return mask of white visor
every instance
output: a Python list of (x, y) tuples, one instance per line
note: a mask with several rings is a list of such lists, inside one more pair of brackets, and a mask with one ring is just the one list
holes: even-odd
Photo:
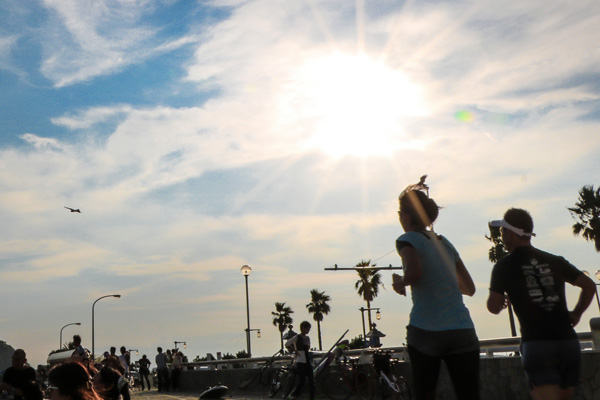
[(503, 219), (501, 220), (496, 220), (489, 222), (489, 225), (493, 227), (502, 227), (506, 229), (510, 230), (518, 235), (523, 236), (535, 236), (535, 233), (529, 233), (524, 231), (523, 229), (515, 227), (510, 224)]

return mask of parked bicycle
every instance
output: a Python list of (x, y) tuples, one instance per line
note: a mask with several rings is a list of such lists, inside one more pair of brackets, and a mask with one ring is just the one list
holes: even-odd
[(251, 376), (245, 381), (239, 385), (239, 389), (243, 390), (251, 383), (256, 380), (262, 385), (270, 385), (271, 382), (270, 377), (270, 369), (273, 363), (274, 363), (278, 356), (282, 354), (282, 350), (279, 350), (274, 354), (260, 367), (256, 373)]
[(372, 400), (374, 389), (369, 374), (364, 365), (358, 363), (359, 358), (348, 358), (344, 357), (339, 359), (336, 365), (329, 367), (329, 371), (325, 373), (321, 381), (321, 387), (325, 395), (332, 400), (346, 400), (353, 394), (357, 395), (360, 400)]
[(268, 394), (272, 399), (281, 389), (281, 397), (286, 398), (298, 382), (298, 375), (296, 371), (295, 365), (292, 360), (289, 365), (284, 365), (277, 369), (271, 372), (269, 379), (269, 390)]
[(381, 394), (381, 399), (383, 400), (389, 397), (393, 400), (412, 400), (412, 395), (407, 380), (401, 375), (394, 372), (392, 367), (396, 360), (393, 360), (391, 356), (391, 352), (387, 351), (375, 350), (373, 357), (373, 366), (378, 375)]
[[(293, 361), (289, 365), (285, 365), (271, 373), (269, 380), (269, 397), (274, 397), (280, 389), (281, 391), (282, 398), (286, 398), (292, 390), (299, 382), (299, 377)], [(349, 330), (346, 330), (323, 357), (322, 355), (320, 362), (313, 368), (313, 373), (315, 380), (326, 370), (334, 358), (335, 352), (341, 344), (344, 337)], [(344, 346), (347, 345), (347, 340)]]

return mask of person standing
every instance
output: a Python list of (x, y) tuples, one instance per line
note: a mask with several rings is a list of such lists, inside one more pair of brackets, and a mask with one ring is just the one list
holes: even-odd
[(308, 380), (310, 395), (310, 400), (313, 400), (315, 396), (315, 383), (314, 379), (310, 353), (310, 339), (308, 335), (312, 325), (307, 321), (303, 321), (300, 325), (300, 334), (298, 334), (286, 341), (285, 346), (291, 353), (295, 352), (295, 358), (297, 371), (299, 378), (298, 384), (291, 394), (291, 399), (297, 398), (301, 393), (306, 382)]
[(26, 364), (27, 360), (25, 351), (22, 349), (16, 349), (12, 356), (12, 366), (7, 368), (4, 372), (2, 379), (2, 383), (0, 383), (0, 391), (6, 391), (12, 393), (14, 400), (23, 400), (23, 393), (22, 391), (29, 382), (36, 381), (36, 370)]
[(445, 237), (437, 234), (431, 228), (439, 213), (439, 208), (434, 200), (429, 197), (428, 186), (424, 184), (425, 175), (418, 184), (409, 186), (399, 195), (399, 219), (405, 233), (396, 239), (396, 248), (402, 260), (404, 276), (393, 274), (393, 288), (400, 295), (406, 296), (406, 286), (410, 286), (413, 305), (407, 330), (407, 347), (413, 374), (413, 383), (417, 400), (434, 400), (442, 360), (446, 364), (457, 399), (465, 400), (476, 400), (480, 399), (479, 386), (479, 341), (468, 310), (463, 301), (463, 295), (472, 296), (475, 292), (475, 285), (456, 249)]
[(169, 373), (166, 354), (163, 351), (162, 347), (157, 347), (157, 353), (155, 360), (157, 367), (158, 391), (161, 392), (164, 390), (168, 392), (169, 390)]
[(130, 356), (125, 346), (120, 346), (120, 351), (121, 355), (118, 357), (120, 362), (122, 366), (125, 371), (123, 376), (127, 377), (129, 376), (129, 372)]
[(183, 353), (175, 349), (172, 353), (173, 357), (171, 368), (171, 387), (174, 392), (178, 390), (180, 375), (183, 367), (182, 362), (183, 364)]
[(144, 354), (140, 360), (138, 361), (140, 378), (142, 391), (144, 390), (144, 379), (146, 380), (148, 388), (148, 390), (151, 390), (151, 384), (149, 380), (149, 375), (150, 371), (149, 367), (151, 364), (150, 360), (149, 360), (145, 354)]
[[(580, 344), (574, 329), (596, 293), (595, 283), (588, 277), (562, 257), (539, 250), (531, 245), (531, 237), (536, 236), (533, 232), (533, 221), (530, 214), (524, 209), (510, 208), (504, 215), (503, 219), (489, 222), (491, 226), (500, 227), (501, 237), (508, 254), (493, 267), (487, 307), (492, 314), (499, 314), (506, 305), (508, 300), (513, 306), (521, 327), (521, 339), (522, 363), (531, 387), (531, 394), (534, 400), (555, 399), (567, 400), (572, 398), (579, 379), (580, 367)], [(581, 289), (577, 303), (572, 311), (568, 309), (565, 294), (565, 282)]]

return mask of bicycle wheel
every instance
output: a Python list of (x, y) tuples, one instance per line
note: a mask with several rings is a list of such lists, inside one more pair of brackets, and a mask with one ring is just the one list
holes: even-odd
[(398, 392), (394, 392), (394, 399), (397, 400), (412, 400), (412, 393), (409, 385), (407, 380), (402, 376), (396, 376), (396, 384), (398, 388)]
[(282, 398), (286, 398), (292, 391), (297, 385), (299, 380), (298, 376), (294, 370), (290, 368), (284, 375), (281, 379), (282, 394), (281, 395)]
[(365, 400), (371, 400), (373, 396), (373, 386), (369, 377), (368, 374), (362, 371), (357, 371), (354, 379), (355, 391), (360, 399)]
[(268, 396), (271, 398), (279, 391), (282, 385), (282, 381), (283, 371), (280, 369), (272, 371), (269, 377), (269, 389)]
[(390, 382), (389, 381), (386, 377), (382, 371), (379, 377), (379, 381), (381, 398), (383, 400), (391, 396), (395, 390), (396, 389), (391, 387), (396, 385)]
[(324, 393), (329, 399), (334, 400), (345, 400), (349, 398), (352, 393), (352, 389), (349, 383), (345, 378), (343, 374), (338, 371), (332, 370), (324, 375), (321, 381), (321, 387)]

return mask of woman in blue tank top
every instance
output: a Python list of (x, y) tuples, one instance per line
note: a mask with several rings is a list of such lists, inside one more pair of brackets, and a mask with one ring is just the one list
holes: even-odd
[(396, 240), (396, 248), (401, 257), (404, 270), (404, 277), (394, 274), (393, 288), (396, 292), (406, 296), (406, 286), (410, 286), (413, 305), (407, 330), (407, 346), (413, 374), (413, 382), (417, 400), (435, 400), (437, 382), (439, 375), (441, 361), (445, 361), (457, 398), (461, 400), (479, 400), (479, 342), (468, 310), (463, 302), (462, 295), (472, 296), (475, 292), (475, 286), (472, 279), (454, 246), (444, 237), (433, 232), (431, 226), (438, 216), (439, 208), (433, 199), (428, 197), (428, 186), (424, 184), (424, 176), (418, 184), (407, 187), (399, 197), (399, 219), (405, 233)]

